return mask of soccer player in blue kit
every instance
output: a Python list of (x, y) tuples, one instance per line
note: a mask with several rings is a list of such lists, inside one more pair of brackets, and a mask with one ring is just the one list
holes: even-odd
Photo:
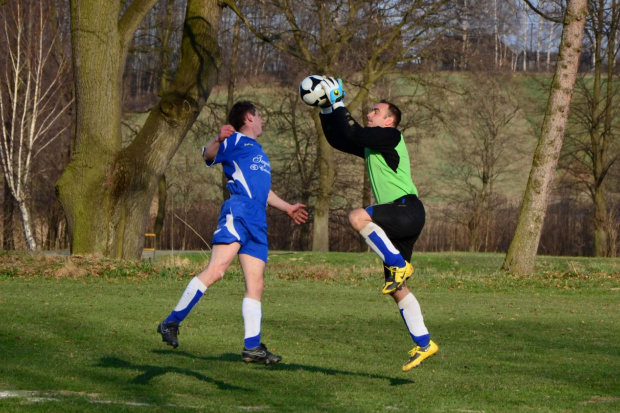
[(244, 275), (246, 288), (242, 306), (245, 334), (242, 361), (276, 365), (282, 358), (278, 355), (272, 354), (261, 341), (261, 299), (264, 287), (264, 273), (268, 255), (266, 205), (271, 206), (285, 212), (298, 225), (306, 222), (308, 215), (303, 204), (291, 204), (278, 197), (271, 189), (271, 173), (269, 159), (256, 139), (261, 136), (264, 122), (257, 108), (249, 101), (240, 101), (233, 106), (228, 117), (229, 124), (222, 127), (218, 136), (203, 147), (203, 157), (208, 167), (221, 163), (228, 182), (227, 187), (231, 195), (222, 206), (217, 227), (212, 240), (213, 245), (211, 257), (207, 267), (190, 281), (177, 305), (167, 318), (159, 324), (157, 331), (161, 334), (162, 340), (174, 348), (178, 347), (178, 327), (210, 286), (221, 279), (233, 260), (237, 255)]

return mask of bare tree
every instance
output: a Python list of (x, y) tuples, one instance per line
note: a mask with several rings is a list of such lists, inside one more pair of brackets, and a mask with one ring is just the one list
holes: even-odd
[(568, 148), (562, 163), (564, 168), (587, 192), (594, 206), (594, 252), (596, 256), (608, 256), (612, 252), (609, 246), (610, 230), (617, 225), (611, 217), (611, 210), (608, 206), (606, 185), (608, 172), (620, 156), (620, 146), (617, 120), (620, 113), (620, 87), (614, 74), (617, 64), (618, 47), (616, 39), (620, 22), (620, 4), (615, 0), (590, 0), (589, 14), (585, 32), (592, 46), (594, 63), (592, 75), (581, 77), (577, 84), (575, 101), (571, 107), (571, 115), (570, 122), (573, 126), (567, 135)]
[(64, 98), (64, 89), (69, 66), (64, 54), (58, 52), (56, 42), (58, 33), (54, 17), (44, 2), (24, 2), (12, 0), (2, 7), (2, 30), (6, 39), (5, 58), (2, 62), (2, 69), (3, 80), (0, 87), (0, 115), (2, 123), (0, 139), (0, 157), (4, 176), (11, 195), (15, 200), (20, 213), (27, 248), (33, 251), (37, 249), (33, 217), (30, 210), (29, 201), (32, 195), (31, 174), (36, 157), (55, 139), (63, 133), (67, 126), (58, 123), (62, 116), (72, 103)]
[[(451, 2), (444, 0), (426, 1), (422, 0), (385, 2), (377, 1), (356, 2), (348, 0), (341, 0), (329, 3), (320, 0), (304, 1), (260, 1), (255, 4), (248, 2), (242, 8), (234, 0), (225, 0), (226, 4), (231, 7), (258, 38), (287, 54), (303, 62), (307, 71), (304, 76), (299, 76), (298, 81), (310, 74), (326, 74), (344, 77), (348, 86), (357, 86), (356, 94), (347, 99), (347, 107), (353, 111), (367, 98), (370, 89), (376, 82), (395, 71), (397, 64), (412, 61), (430, 40), (446, 29), (448, 22), (455, 20)], [(317, 147), (319, 180), (313, 225), (313, 251), (325, 251), (329, 249), (329, 211), (334, 179), (334, 158), (333, 149), (323, 136), (317, 110), (313, 118), (319, 141)], [(256, 16), (268, 12), (272, 17), (269, 21), (255, 20)]]
[[(578, 70), (584, 28), (588, 11), (587, 0), (569, 0), (562, 20), (563, 30), (558, 53), (558, 60), (538, 144), (535, 153), (516, 229), (502, 268), (517, 274), (527, 274), (533, 272), (550, 190), (563, 141), (571, 101)], [(525, 0), (531, 6), (529, 0)]]
[(520, 108), (511, 98), (505, 87), (507, 80), (504, 76), (487, 74), (485, 77), (475, 74), (469, 77), (465, 87), (463, 100), (457, 99), (456, 107), (446, 117), (451, 138), (446, 141), (442, 156), (445, 162), (439, 173), (449, 190), (444, 196), (449, 203), (459, 207), (446, 209), (446, 213), (469, 229), (470, 234), (468, 251), (477, 251), (484, 240), (482, 231), (484, 219), (492, 209), (497, 185), (512, 171), (523, 155), (523, 133), (513, 126), (513, 121)]
[(525, 73), (528, 69), (527, 64), (528, 60), (527, 49), (528, 29), (529, 23), (529, 9), (526, 4), (522, 9), (523, 17), (521, 29), (522, 31), (522, 48), (523, 56), (522, 69)]

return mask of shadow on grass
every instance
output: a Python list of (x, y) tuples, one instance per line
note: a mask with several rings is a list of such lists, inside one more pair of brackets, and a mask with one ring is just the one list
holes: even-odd
[[(272, 368), (285, 371), (304, 371), (312, 373), (319, 373), (329, 375), (351, 376), (364, 377), (374, 379), (387, 380), (393, 386), (408, 384), (414, 384), (414, 380), (386, 376), (382, 375), (365, 373), (359, 373), (348, 371), (293, 363), (293, 364), (282, 362), (274, 366), (267, 366), (267, 368)], [(231, 362), (241, 362), (239, 353), (225, 353), (218, 356), (196, 356), (187, 352), (164, 350), (153, 350), (153, 353), (167, 355), (171, 355), (191, 358), (197, 360), (208, 361)]]
[(214, 379), (188, 369), (182, 369), (174, 367), (166, 366), (140, 365), (129, 362), (116, 357), (102, 357), (99, 363), (94, 366), (97, 367), (138, 370), (143, 372), (129, 382), (135, 384), (148, 385), (153, 378), (170, 373), (180, 374), (195, 378), (201, 381), (214, 384), (221, 390), (239, 390), (248, 391), (249, 389), (229, 384), (220, 380)]

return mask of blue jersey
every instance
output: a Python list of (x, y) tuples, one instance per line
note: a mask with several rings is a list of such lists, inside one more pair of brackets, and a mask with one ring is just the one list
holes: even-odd
[(239, 195), (248, 197), (261, 205), (267, 206), (267, 200), (271, 185), (271, 173), (269, 160), (261, 146), (256, 140), (237, 132), (222, 142), (215, 158), (212, 162), (206, 161), (207, 167), (218, 163), (222, 164), (225, 175), (228, 179), (227, 188), (231, 195)]

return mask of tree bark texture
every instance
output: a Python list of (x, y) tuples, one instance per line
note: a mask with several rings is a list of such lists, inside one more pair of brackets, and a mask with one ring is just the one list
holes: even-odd
[(13, 236), (13, 226), (14, 204), (14, 200), (11, 193), (9, 186), (4, 177), (2, 178), (3, 184), (3, 197), (4, 201), (3, 208), (3, 222), (2, 229), (3, 227), (2, 242), (2, 250), (13, 250), (15, 247)]
[(317, 110), (313, 116), (315, 123), (315, 128), (319, 136), (318, 145), (319, 181), (319, 188), (314, 209), (312, 251), (320, 251), (325, 252), (329, 251), (329, 212), (331, 201), (331, 192), (334, 180), (334, 158), (333, 149), (327, 141), (323, 133), (320, 124), (319, 114)]
[(564, 18), (564, 24), (555, 73), (538, 144), (535, 153), (516, 229), (502, 268), (507, 271), (517, 274), (528, 274), (533, 272), (549, 196), (563, 141), (571, 101), (578, 68), (588, 4), (587, 0), (569, 0)]
[(179, 68), (170, 88), (163, 93), (160, 102), (151, 112), (136, 138), (125, 148), (121, 148), (121, 98), (122, 76), (128, 46), (140, 22), (157, 0), (135, 0), (119, 20), (120, 2), (94, 2), (86, 0), (71, 0), (73, 52), (77, 111), (76, 146), (70, 162), (57, 184), (57, 191), (66, 214), (71, 238), (72, 254), (99, 253), (112, 258), (137, 259), (141, 256), (149, 207), (168, 164), (205, 103), (217, 78), (220, 64), (217, 36), (222, 10), (217, 0), (188, 0)]
[(166, 215), (167, 187), (166, 178), (165, 174), (160, 177), (158, 184), (158, 207), (153, 229), (153, 233), (155, 234), (155, 248), (160, 250), (162, 239), (161, 241), (161, 236), (163, 228)]

